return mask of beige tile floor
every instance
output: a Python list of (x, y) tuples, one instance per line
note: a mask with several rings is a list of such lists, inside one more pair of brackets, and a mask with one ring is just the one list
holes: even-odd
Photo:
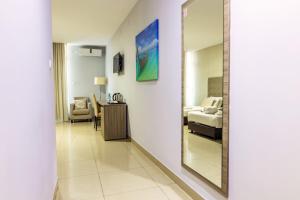
[(59, 186), (58, 199), (61, 200), (157, 200), (190, 200), (191, 198), (182, 190), (150, 160), (130, 142), (122, 141), (115, 141), (105, 142), (100, 131), (94, 131), (92, 123), (81, 123), (69, 124), (57, 124), (57, 146), (58, 166)]
[(184, 163), (209, 180), (221, 188), (222, 154), (222, 144), (218, 141), (210, 140), (210, 139), (193, 134), (190, 133), (186, 125), (184, 128)]

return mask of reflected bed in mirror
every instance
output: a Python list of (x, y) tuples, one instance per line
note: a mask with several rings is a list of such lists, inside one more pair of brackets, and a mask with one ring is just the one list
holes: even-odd
[(229, 31), (228, 21), (229, 19), (228, 4), (227, 0), (190, 0), (182, 6), (183, 38), (183, 67), (182, 116), (183, 120), (182, 131), (182, 165), (189, 171), (199, 177), (225, 196), (228, 196), (228, 105), (229, 99), (228, 95), (229, 65), (229, 48), (228, 50), (229, 38), (227, 35)]

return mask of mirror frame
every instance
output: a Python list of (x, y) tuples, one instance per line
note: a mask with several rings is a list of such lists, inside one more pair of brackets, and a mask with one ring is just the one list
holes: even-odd
[(184, 73), (185, 56), (184, 45), (184, 9), (196, 0), (187, 0), (187, 2), (182, 5), (181, 11), (182, 33), (182, 64), (181, 75), (182, 79), (181, 104), (181, 133), (182, 131), (181, 140), (181, 163), (184, 168), (191, 173), (206, 183), (221, 194), (226, 197), (228, 197), (228, 190), (229, 186), (228, 182), (229, 168), (228, 170), (229, 162), (229, 108), (230, 74), (230, 0), (223, 0), (223, 121), (222, 144), (222, 173), (221, 188), (216, 185), (212, 182), (206, 178), (184, 163), (184, 158), (183, 160), (184, 152), (184, 120), (183, 122), (184, 114), (183, 110), (184, 102), (184, 80), (185, 82)]

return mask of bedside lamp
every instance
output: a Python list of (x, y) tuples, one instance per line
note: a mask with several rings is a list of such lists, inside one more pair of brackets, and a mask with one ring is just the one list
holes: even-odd
[(95, 77), (94, 80), (94, 85), (99, 85), (100, 87), (100, 102), (101, 100), (101, 86), (103, 86), (107, 85), (107, 78), (105, 77)]

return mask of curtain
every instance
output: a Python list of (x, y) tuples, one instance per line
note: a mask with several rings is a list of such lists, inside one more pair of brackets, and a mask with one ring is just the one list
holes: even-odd
[(54, 74), (55, 90), (55, 94), (56, 114), (56, 121), (59, 122), (68, 121), (68, 114), (66, 96), (66, 79), (65, 58), (65, 45), (61, 43), (53, 43), (53, 68)]

